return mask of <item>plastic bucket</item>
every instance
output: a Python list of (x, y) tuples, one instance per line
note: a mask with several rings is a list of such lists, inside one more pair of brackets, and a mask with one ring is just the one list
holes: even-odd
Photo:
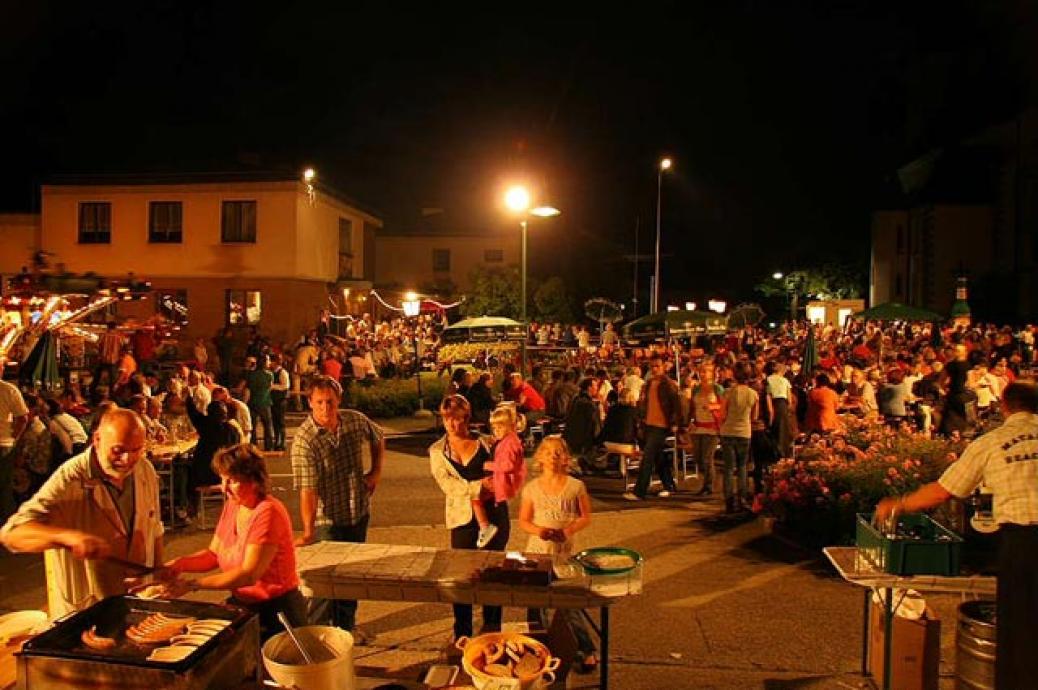
[(353, 660), (353, 636), (340, 628), (328, 626), (305, 626), (295, 628), (295, 633), (316, 663), (305, 664), (297, 648), (285, 632), (273, 636), (263, 645), (262, 654), (264, 666), (274, 681), (283, 686), (300, 690), (356, 690), (356, 681)]
[(956, 636), (956, 690), (986, 690), (995, 688), (995, 667), (997, 630), (996, 625), (996, 602), (988, 600), (979, 600), (962, 603), (959, 607), (959, 617)]

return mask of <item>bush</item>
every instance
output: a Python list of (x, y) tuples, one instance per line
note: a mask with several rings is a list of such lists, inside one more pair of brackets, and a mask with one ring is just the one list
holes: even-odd
[[(344, 406), (357, 410), (371, 417), (386, 418), (413, 415), (418, 409), (417, 385), (414, 377), (395, 379), (378, 379), (370, 381), (355, 381), (350, 384), (345, 394)], [(429, 372), (422, 372), (422, 390), (425, 409), (436, 410), (447, 386), (447, 380)]]

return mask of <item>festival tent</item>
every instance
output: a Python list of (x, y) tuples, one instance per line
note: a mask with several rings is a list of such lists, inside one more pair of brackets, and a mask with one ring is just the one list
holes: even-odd
[(704, 334), (725, 333), (728, 328), (727, 318), (723, 315), (712, 312), (681, 310), (675, 310), (647, 315), (624, 325), (624, 338), (630, 340), (660, 339), (670, 337), (679, 337)]
[(854, 315), (855, 319), (878, 321), (946, 322), (946, 317), (931, 311), (894, 302), (890, 302), (871, 307)]
[(525, 336), (525, 328), (520, 322), (504, 317), (493, 317), (484, 316), (465, 319), (449, 326), (443, 331), (443, 340), (447, 343), (470, 342), (484, 342), (506, 340), (523, 340)]

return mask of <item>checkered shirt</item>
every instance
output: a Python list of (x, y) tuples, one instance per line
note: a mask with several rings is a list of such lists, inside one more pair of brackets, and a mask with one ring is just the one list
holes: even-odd
[(1038, 524), (1038, 415), (1020, 412), (1010, 415), (1002, 426), (985, 434), (970, 444), (961, 457), (948, 468), (939, 480), (942, 487), (955, 496), (965, 498), (982, 483), (991, 489), (993, 496), (993, 511), (998, 524), (1009, 523), (1024, 525)]
[(339, 410), (340, 422), (337, 432), (330, 432), (317, 424), (311, 415), (300, 426), (292, 442), (291, 457), (295, 489), (314, 489), (323, 505), (323, 513), (335, 526), (353, 526), (369, 515), (369, 497), (364, 482), (363, 460), (365, 447), (373, 443), (381, 443), (384, 435), (380, 427), (363, 414), (352, 410)]

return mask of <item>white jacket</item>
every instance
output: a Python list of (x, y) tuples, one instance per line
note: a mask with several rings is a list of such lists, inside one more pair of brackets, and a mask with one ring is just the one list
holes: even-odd
[[(448, 529), (463, 526), (473, 519), (472, 501), (479, 497), (482, 484), (480, 480), (466, 481), (445, 456), (446, 436), (439, 439), (429, 447), (431, 473), (446, 497), (445, 514), (445, 524)], [(478, 440), (492, 457), (491, 447), (487, 438), (482, 437)]]

